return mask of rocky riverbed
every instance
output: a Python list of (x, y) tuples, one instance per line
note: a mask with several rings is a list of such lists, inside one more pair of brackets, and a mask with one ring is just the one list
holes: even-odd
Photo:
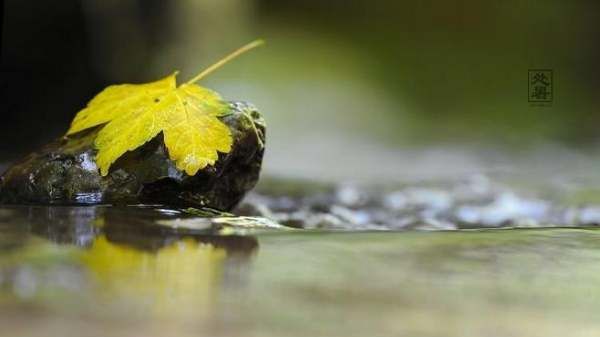
[(587, 185), (560, 181), (546, 183), (542, 187), (525, 183), (491, 178), (484, 175), (473, 175), (462, 179), (425, 181), (394, 185), (368, 186), (357, 184), (342, 184), (332, 185), (295, 181), (268, 180), (246, 198), (235, 212), (241, 215), (263, 216), (289, 227), (309, 229), (367, 230), (448, 230), (482, 228), (531, 227), (586, 227), (600, 224), (600, 204), (596, 204), (600, 192)]
[(556, 179), (477, 174), (455, 179), (426, 179), (384, 183), (333, 183), (265, 177), (231, 213), (154, 204), (76, 206), (6, 205), (0, 208), (0, 324), (9, 335), (26, 336), (52, 335), (71, 336), (246, 336), (466, 336), (588, 336), (600, 333), (596, 317), (598, 243), (600, 215), (600, 193), (589, 180), (573, 177)]

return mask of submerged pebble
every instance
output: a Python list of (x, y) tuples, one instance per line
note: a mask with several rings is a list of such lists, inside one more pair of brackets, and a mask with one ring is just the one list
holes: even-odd
[(538, 193), (522, 193), (508, 185), (497, 182), (483, 175), (476, 175), (465, 180), (407, 184), (395, 189), (343, 184), (337, 187), (313, 191), (307, 190), (304, 194), (295, 192), (282, 197), (282, 192), (272, 193), (267, 186), (252, 194), (237, 208), (241, 214), (268, 217), (288, 227), (313, 229), (372, 230), (449, 230), (472, 228), (524, 227), (570, 226), (587, 226), (600, 224), (600, 206), (592, 205), (565, 205), (562, 200)]

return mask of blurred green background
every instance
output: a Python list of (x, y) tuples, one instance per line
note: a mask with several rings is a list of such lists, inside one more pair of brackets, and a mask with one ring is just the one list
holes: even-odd
[[(3, 118), (0, 136), (0, 160), (11, 160), (63, 133), (72, 117), (93, 95), (111, 83), (152, 81), (180, 69), (180, 80), (187, 79), (228, 52), (257, 37), (267, 40), (267, 46), (242, 57), (207, 78), (202, 84), (219, 91), (225, 98), (253, 102), (264, 114), (268, 123), (268, 147), (265, 170), (274, 174), (316, 175), (328, 168), (332, 176), (343, 170), (350, 177), (354, 170), (368, 170), (373, 161), (393, 173), (395, 165), (415, 160), (422, 162), (413, 169), (425, 167), (438, 171), (466, 160), (461, 154), (444, 157), (444, 153), (492, 149), (519, 151), (553, 144), (571, 149), (595, 149), (598, 141), (599, 69), (600, 2), (594, 1), (535, 0), (475, 1), (308, 0), (298, 1), (272, 0), (124, 0), (30, 1), (6, 0), (4, 12), (0, 106)], [(551, 106), (532, 106), (528, 101), (528, 69), (545, 68), (554, 70), (554, 99)], [(437, 159), (433, 164), (409, 151), (433, 151)]]

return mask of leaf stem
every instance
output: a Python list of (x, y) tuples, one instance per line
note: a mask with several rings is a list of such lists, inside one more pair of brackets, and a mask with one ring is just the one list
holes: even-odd
[(207, 68), (190, 80), (185, 83), (190, 84), (194, 83), (198, 81), (219, 68), (230, 61), (244, 53), (262, 45), (265, 43), (263, 39), (258, 39), (247, 44), (243, 46), (226, 56)]

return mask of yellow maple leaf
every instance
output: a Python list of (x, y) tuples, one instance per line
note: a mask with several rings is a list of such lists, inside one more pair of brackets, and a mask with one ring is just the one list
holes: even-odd
[(215, 91), (194, 84), (199, 80), (222, 65), (246, 51), (261, 45), (263, 41), (257, 40), (237, 50), (213, 65), (189, 81), (178, 86), (176, 84), (176, 72), (160, 80), (144, 84), (123, 84), (109, 86), (93, 98), (86, 107), (77, 113), (67, 133), (70, 135), (89, 128), (105, 124), (99, 132), (95, 140), (95, 146), (98, 151), (96, 161), (102, 175), (107, 176), (111, 165), (122, 155), (137, 148), (163, 132), (164, 141), (171, 160), (175, 161), (177, 168), (185, 172), (189, 175), (193, 175), (208, 165), (214, 165), (218, 158), (218, 152), (226, 153), (231, 150), (232, 138), (228, 127), (217, 118), (229, 113), (229, 107)]

